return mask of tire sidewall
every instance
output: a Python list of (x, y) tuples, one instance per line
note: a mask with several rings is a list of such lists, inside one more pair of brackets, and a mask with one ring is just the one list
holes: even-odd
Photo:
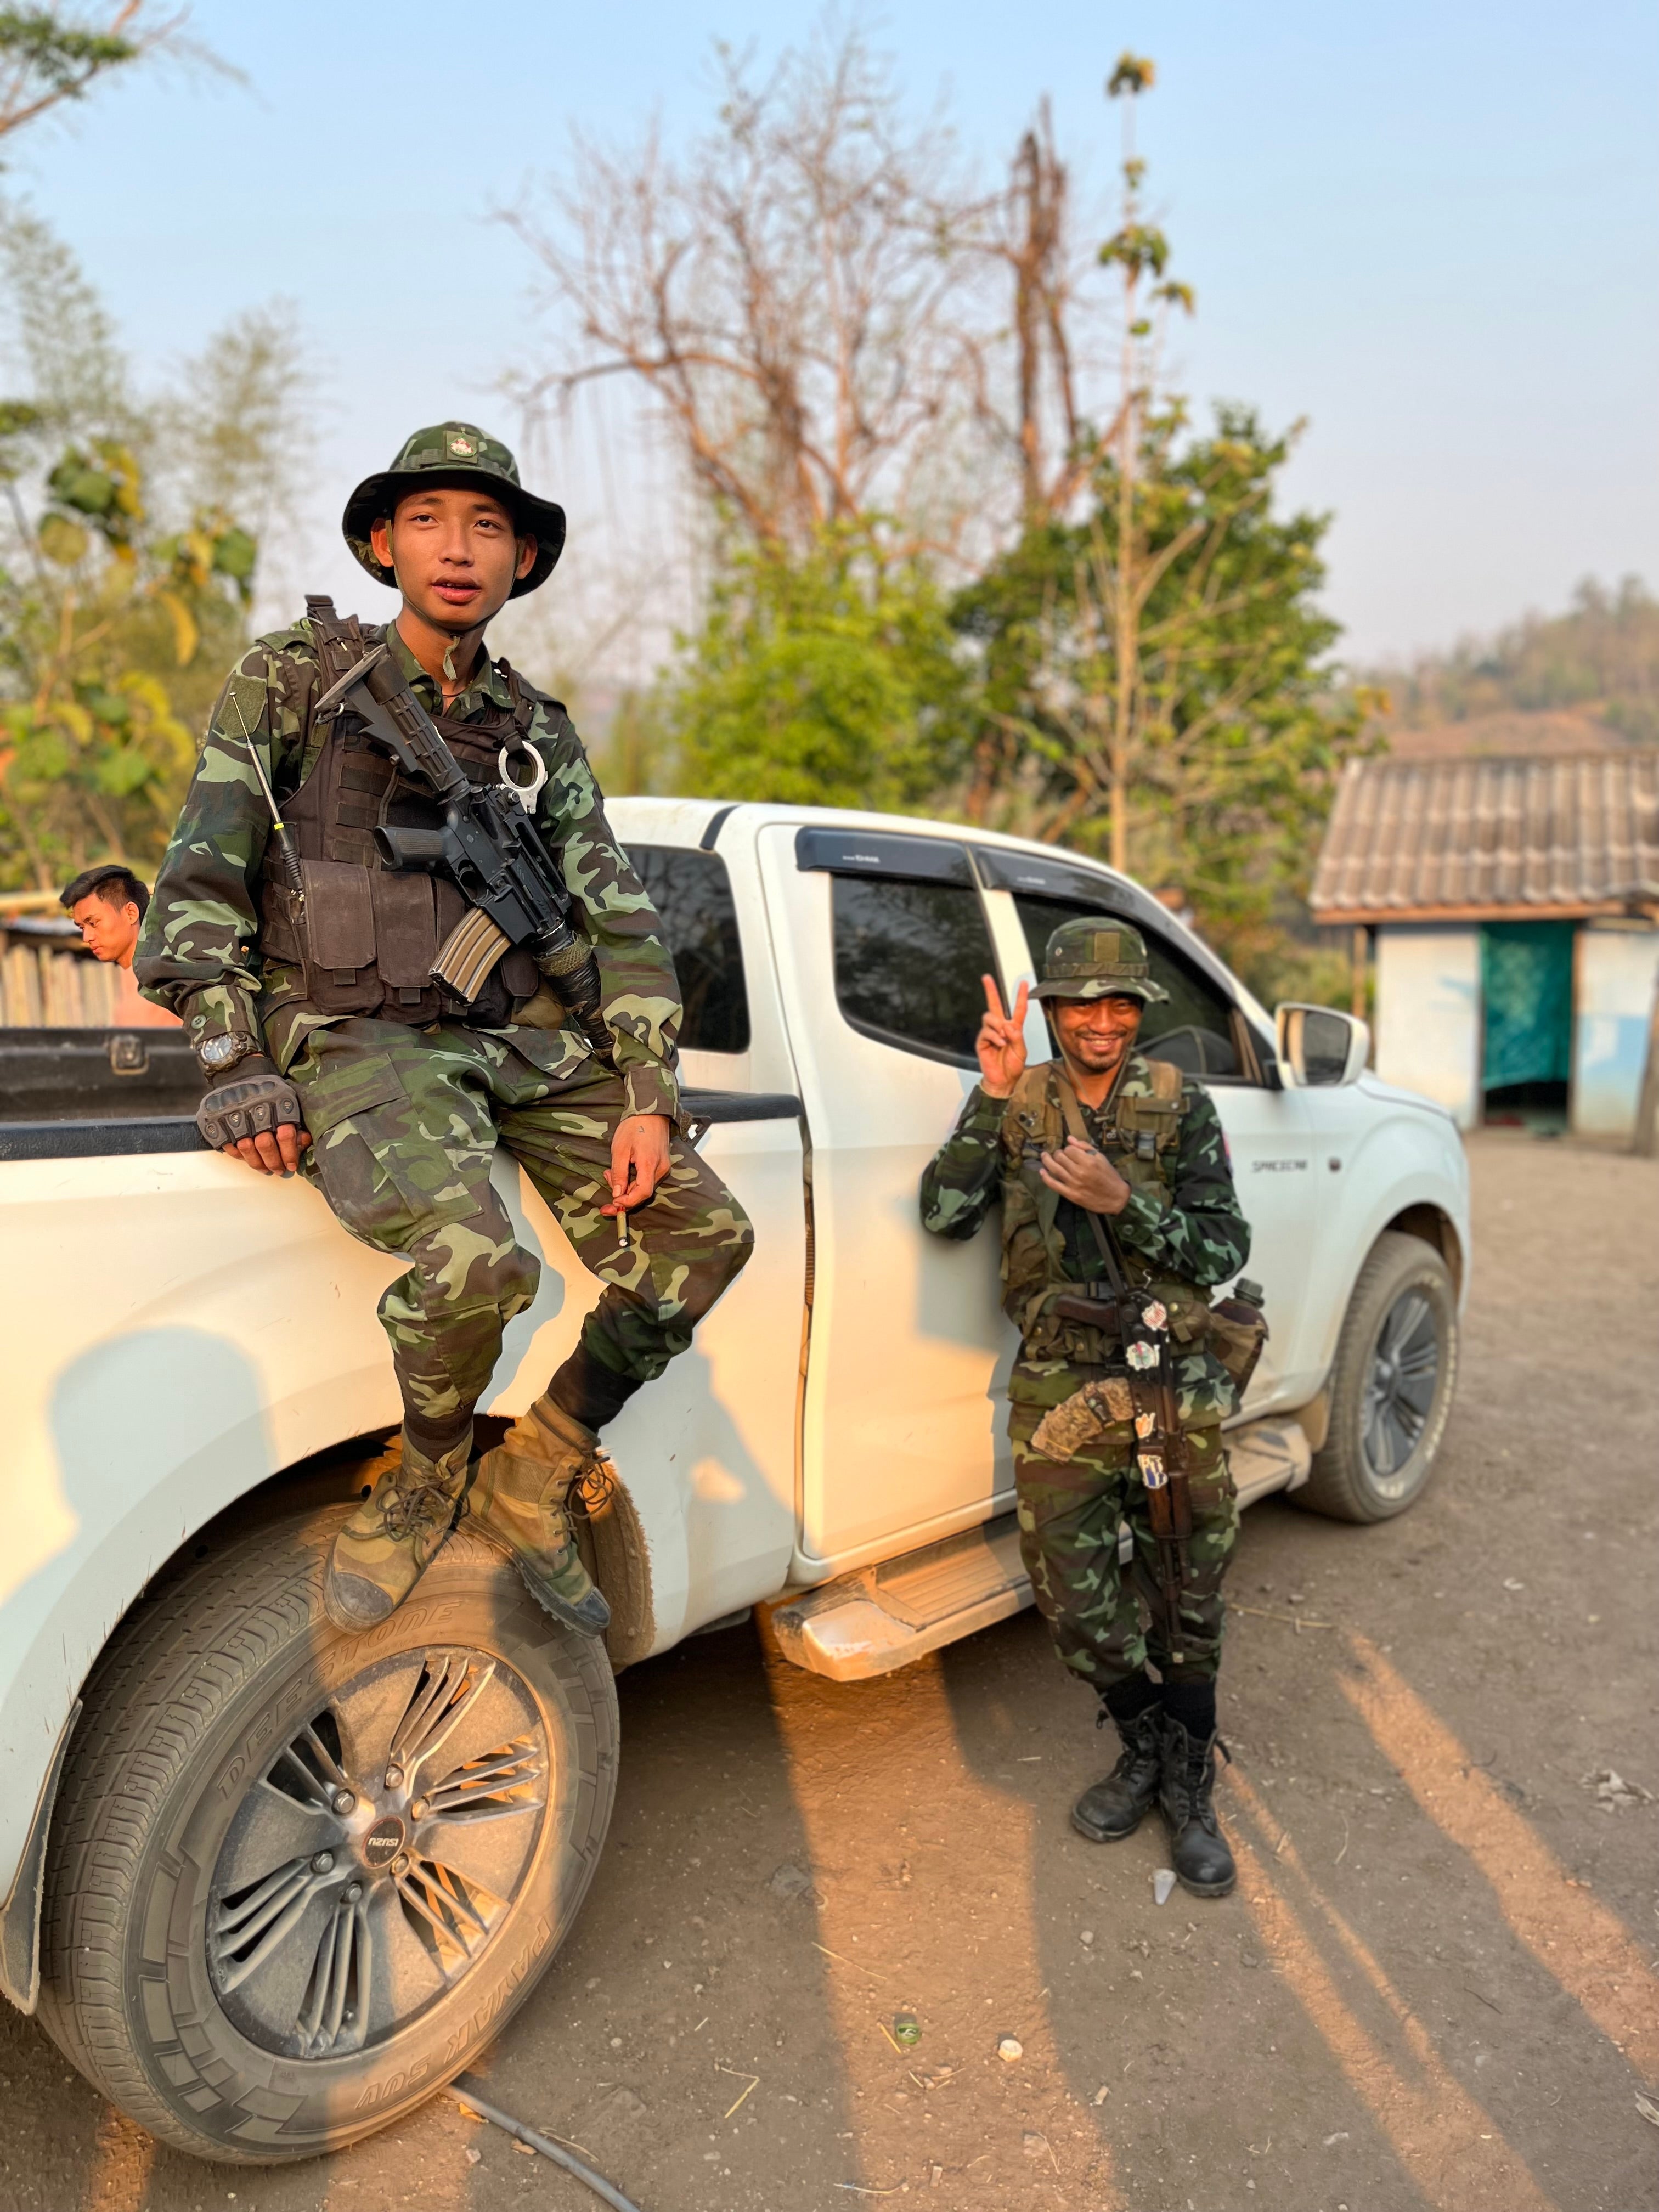
[[(1359, 1517), (1374, 1522), (1394, 1517), (1413, 1504), (1429, 1480), (1443, 1438), (1455, 1392), (1459, 1350), (1455, 1292), (1447, 1269), (1437, 1254), (1415, 1238), (1391, 1237), (1370, 1279), (1360, 1284), (1345, 1328), (1333, 1401), (1333, 1453), (1327, 1456)], [(1401, 1297), (1414, 1291), (1425, 1295), (1436, 1318), (1439, 1358), (1434, 1393), (1422, 1435), (1401, 1468), (1383, 1486), (1372, 1473), (1363, 1442), (1366, 1394), (1382, 1331)]]
[[(314, 2155), (387, 2124), (460, 2069), (528, 1994), (574, 1922), (601, 1850), (615, 1789), (617, 1735), (614, 1690), (601, 1647), (556, 1626), (534, 1602), (509, 1565), (485, 1544), (451, 1541), (405, 1604), (378, 1629), (354, 1637), (333, 1629), (319, 1607), (320, 1555), (309, 1624), (291, 1635), (233, 1696), (186, 1761), (141, 1861), (129, 1904), (124, 1994), (131, 2045), (154, 2093), (176, 2118), (180, 2140), (198, 2155), (270, 2160)], [(515, 1898), (477, 1964), (426, 2012), (380, 2045), (331, 2059), (284, 2058), (247, 2039), (221, 2008), (209, 1973), (205, 1923), (219, 1850), (238, 1809), (283, 1744), (336, 1687), (367, 1667), (403, 1653), (460, 1646), (505, 1659), (534, 1698), (549, 1743), (550, 1804), (536, 1851)]]

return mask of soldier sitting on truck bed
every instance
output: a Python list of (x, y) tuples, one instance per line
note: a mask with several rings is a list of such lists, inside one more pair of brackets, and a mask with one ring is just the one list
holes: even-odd
[[(385, 630), (337, 618), (328, 600), (309, 601), (307, 619), (258, 641), (227, 680), (156, 886), (137, 964), (147, 995), (181, 1014), (210, 1085), (201, 1118), (209, 1139), (264, 1173), (304, 1173), (352, 1235), (412, 1263), (379, 1303), (404, 1402), (402, 1457), (336, 1535), (325, 1582), (325, 1608), (341, 1628), (368, 1629), (401, 1604), (446, 1539), (464, 1498), (510, 1551), (534, 1595), (559, 1620), (597, 1635), (610, 1618), (574, 1541), (569, 1495), (594, 1468), (598, 1432), (641, 1385), (660, 1374), (745, 1261), (753, 1236), (744, 1211), (691, 1147), (677, 1139), (678, 988), (658, 915), (607, 824), (600, 793), (565, 709), (483, 650), (484, 628), (504, 604), (545, 582), (562, 550), (563, 510), (523, 490), (511, 453), (470, 425), (453, 422), (415, 434), (387, 471), (358, 485), (343, 518), (347, 544), (370, 576), (400, 591), (401, 610)], [(443, 810), (369, 735), (364, 715), (327, 698), (381, 642), (475, 787), (514, 783), (564, 882), (579, 954), (598, 955), (598, 1000), (583, 1032), (529, 952), (514, 941), (466, 998), (432, 972), (456, 933), (483, 920), (450, 878), (391, 866), (374, 833), (437, 829)], [(473, 1468), (473, 1409), (488, 1388), (507, 1321), (532, 1303), (540, 1275), (489, 1181), (497, 1140), (507, 1144), (605, 1290), (545, 1393)]]
[(1113, 1773), (1081, 1796), (1073, 1825), (1095, 1842), (1127, 1838), (1158, 1801), (1169, 1831), (1175, 1873), (1194, 1894), (1222, 1896), (1234, 1887), (1235, 1863), (1213, 1814), (1216, 1682), (1223, 1628), (1222, 1578), (1236, 1540), (1239, 1514), (1219, 1425), (1236, 1401), (1226, 1372), (1206, 1347), (1208, 1288), (1235, 1273), (1249, 1246), (1215, 1108), (1202, 1088), (1133, 1049), (1146, 1001), (1163, 999), (1138, 931), (1109, 918), (1078, 918), (1053, 933), (1036, 994), (1048, 1009), (1059, 1058), (1026, 1071), (1024, 984), (1010, 1019), (991, 978), (976, 1048), (982, 1079), (921, 1183), (924, 1225), (951, 1239), (971, 1237), (1001, 1195), (1005, 1309), (1023, 1338), (1008, 1389), (1023, 1558), (1062, 1661), (1097, 1690), (1123, 1746)]

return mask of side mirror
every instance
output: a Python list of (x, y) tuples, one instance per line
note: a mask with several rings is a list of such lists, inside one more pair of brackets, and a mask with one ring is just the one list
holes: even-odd
[(1274, 1009), (1278, 1059), (1296, 1087), (1324, 1087), (1352, 1085), (1366, 1066), (1370, 1048), (1370, 1026), (1355, 1017), (1322, 1007), (1289, 1001)]

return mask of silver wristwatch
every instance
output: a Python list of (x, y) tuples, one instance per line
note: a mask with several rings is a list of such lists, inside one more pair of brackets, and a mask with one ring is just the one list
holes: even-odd
[(229, 1033), (210, 1036), (196, 1048), (196, 1055), (203, 1072), (209, 1076), (222, 1075), (245, 1057), (259, 1049), (255, 1041), (244, 1034)]

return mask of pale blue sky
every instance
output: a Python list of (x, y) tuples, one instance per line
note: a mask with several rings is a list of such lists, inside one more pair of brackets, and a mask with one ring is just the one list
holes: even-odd
[[(1638, 571), (1659, 586), (1655, 515), (1659, 482), (1658, 12), (1648, 0), (1281, 0), (1010, 7), (899, 0), (864, 17), (920, 105), (944, 91), (964, 146), (1000, 168), (1040, 94), (1052, 94), (1061, 141), (1107, 186), (1116, 148), (1100, 83), (1126, 45), (1156, 57), (1161, 76), (1141, 121), (1154, 193), (1200, 307), (1180, 341), (1181, 380), (1196, 398), (1249, 398), (1274, 422), (1310, 418), (1293, 477), (1297, 496), (1334, 511), (1329, 599), (1353, 657), (1404, 652), (1563, 603), (1578, 576)], [(64, 234), (107, 297), (143, 370), (156, 374), (240, 307), (283, 291), (299, 301), (329, 399), (315, 453), (318, 529), (305, 573), (382, 612), (331, 537), (343, 492), (417, 423), (459, 412), (511, 428), (511, 410), (489, 393), (501, 369), (536, 360), (532, 264), (489, 211), (569, 159), (569, 127), (629, 136), (658, 109), (672, 138), (707, 113), (710, 39), (775, 46), (809, 29), (815, 11), (734, 0), (436, 6), (428, 0), (197, 0), (193, 27), (250, 77), (247, 91), (155, 78), (108, 89), (73, 127), (21, 145), (9, 177)], [(601, 530), (592, 472), (573, 488), (569, 563)]]

